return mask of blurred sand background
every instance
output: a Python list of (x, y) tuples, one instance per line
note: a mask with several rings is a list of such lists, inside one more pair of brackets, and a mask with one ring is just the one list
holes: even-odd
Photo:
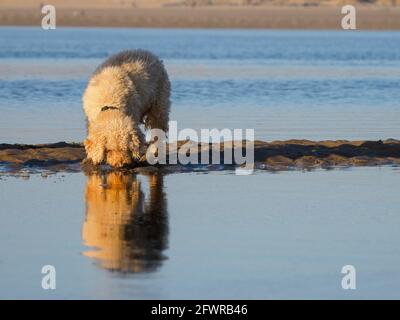
[(7, 25), (40, 26), (42, 17), (41, 7), (46, 4), (53, 4), (57, 10), (57, 26), (123, 27), (187, 28), (261, 28), (284, 29), (341, 29), (341, 6), (352, 3), (357, 9), (357, 29), (390, 29), (400, 29), (400, 0), (254, 0), (88, 0), (84, 1), (74, 0), (65, 1), (57, 0), (0, 0), (0, 25)]

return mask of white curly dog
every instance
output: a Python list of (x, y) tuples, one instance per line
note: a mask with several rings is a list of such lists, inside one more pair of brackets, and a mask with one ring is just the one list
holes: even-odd
[(87, 118), (87, 124), (88, 136), (84, 143), (87, 155), (85, 162), (96, 165), (106, 163), (114, 167), (120, 167), (137, 163), (144, 155), (146, 151), (146, 144), (145, 137), (138, 125), (144, 124), (146, 129), (160, 129), (167, 133), (168, 127), (170, 104), (170, 80), (162, 62), (150, 52), (142, 50), (127, 50), (112, 56), (96, 69), (89, 81), (83, 96), (83, 108)]

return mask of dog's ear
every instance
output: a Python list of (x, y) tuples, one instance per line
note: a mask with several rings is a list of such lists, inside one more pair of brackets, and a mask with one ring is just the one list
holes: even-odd
[(140, 147), (141, 145), (140, 140), (136, 134), (130, 134), (129, 137), (128, 144), (128, 148), (130, 151), (131, 155), (134, 160), (136, 160), (140, 159)]

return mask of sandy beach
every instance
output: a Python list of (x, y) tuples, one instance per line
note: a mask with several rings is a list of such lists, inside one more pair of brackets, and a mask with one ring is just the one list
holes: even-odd
[[(254, 154), (255, 168), (264, 170), (277, 171), (299, 169), (309, 169), (360, 166), (400, 165), (400, 140), (389, 139), (384, 141), (320, 141), (298, 140), (277, 141), (271, 142), (256, 141), (254, 145)], [(53, 144), (33, 145), (7, 144), (0, 144), (0, 163), (5, 166), (4, 174), (18, 174), (26, 170), (36, 172), (43, 169), (57, 172), (61, 171), (100, 170), (100, 167), (81, 166), (80, 162), (85, 158), (85, 151), (82, 144), (61, 142)], [(167, 173), (189, 172), (199, 170), (198, 165), (181, 165), (183, 164), (151, 166), (144, 162), (135, 167), (122, 169), (134, 172), (141, 172), (151, 170), (162, 170)], [(209, 144), (208, 149), (214, 148), (221, 150), (220, 159), (224, 159), (223, 145), (213, 145)], [(221, 170), (220, 165), (206, 165), (204, 170)], [(186, 141), (178, 141), (178, 147), (182, 146)], [(228, 164), (224, 169), (233, 169)], [(203, 145), (202, 150), (208, 151)]]
[[(92, 1), (81, 3), (74, 1), (66, 3), (55, 1), (57, 26), (113, 27), (177, 28), (236, 28), (277, 29), (341, 29), (341, 6), (337, 5), (314, 6), (287, 6), (267, 5), (257, 6), (197, 6), (193, 7), (183, 6), (162, 5), (161, 1), (139, 2), (136, 6), (128, 2), (120, 2), (112, 1), (108, 3)], [(400, 6), (394, 6), (362, 5), (356, 4), (357, 12), (357, 30), (395, 30), (400, 29)], [(14, 1), (16, 2), (4, 1), (0, 4), (0, 25), (39, 26), (43, 15), (40, 9), (40, 2), (31, 0), (26, 2)]]

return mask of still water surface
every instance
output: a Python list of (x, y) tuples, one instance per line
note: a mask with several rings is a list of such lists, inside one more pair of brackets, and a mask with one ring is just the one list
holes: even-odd
[[(251, 176), (236, 176), (228, 172), (128, 176), (114, 173), (108, 175), (60, 174), (44, 179), (34, 174), (28, 181), (5, 176), (0, 183), (0, 197), (2, 221), (0, 228), (1, 257), (0, 298), (106, 298), (139, 299), (226, 298), (345, 298), (400, 298), (399, 207), (400, 171), (396, 168), (384, 167), (306, 172), (258, 173)], [(341, 267), (349, 263), (357, 268), (357, 291), (341, 290)], [(41, 290), (41, 267), (49, 264), (55, 266), (57, 271), (57, 289), (52, 291)]]

